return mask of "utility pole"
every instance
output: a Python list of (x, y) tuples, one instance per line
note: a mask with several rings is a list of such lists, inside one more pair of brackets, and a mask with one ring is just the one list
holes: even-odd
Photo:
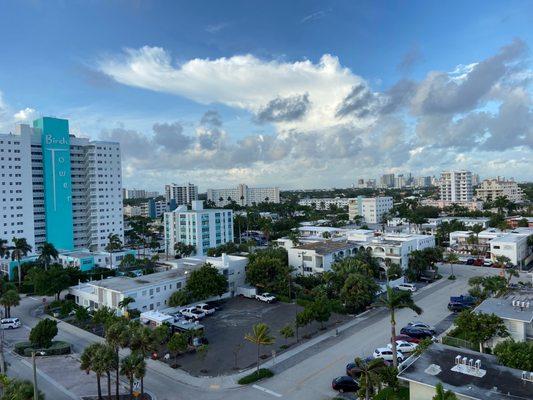
[(37, 379), (36, 364), (35, 355), (35, 351), (33, 351), (32, 354), (33, 375), (33, 380), (34, 394), (33, 398), (34, 400), (38, 400), (38, 396)]
[[(6, 367), (4, 355), (4, 329), (2, 329), (0, 335), (0, 373), (3, 375), (7, 374), (6, 373)], [(0, 318), (3, 318), (3, 312), (0, 311)]]

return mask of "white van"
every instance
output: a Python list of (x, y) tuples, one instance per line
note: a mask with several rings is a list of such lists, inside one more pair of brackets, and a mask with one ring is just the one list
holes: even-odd
[(1, 319), (1, 329), (12, 329), (19, 328), (21, 325), (19, 318), (4, 318), (6, 319)]
[(416, 287), (414, 284), (408, 283), (402, 283), (396, 286), (396, 288), (400, 290), (407, 291), (415, 292), (416, 291)]

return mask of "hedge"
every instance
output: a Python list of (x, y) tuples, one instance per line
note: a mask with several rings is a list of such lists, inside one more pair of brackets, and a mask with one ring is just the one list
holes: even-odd
[(238, 380), (238, 383), (242, 385), (249, 384), (260, 380), (266, 378), (272, 377), (274, 374), (271, 370), (263, 368), (260, 369), (255, 371), (252, 374), (245, 376)]
[(41, 351), (45, 352), (45, 355), (49, 356), (70, 354), (71, 350), (71, 346), (69, 343), (62, 341), (53, 341), (51, 347), (44, 349), (34, 348), (30, 342), (26, 341), (24, 342), (20, 342), (15, 344), (14, 349), (16, 353), (23, 356), (30, 357), (33, 351)]

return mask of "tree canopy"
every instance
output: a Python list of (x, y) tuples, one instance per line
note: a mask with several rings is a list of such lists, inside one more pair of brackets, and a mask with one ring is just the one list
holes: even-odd
[(228, 281), (226, 277), (218, 272), (217, 268), (207, 263), (198, 269), (191, 272), (186, 284), (186, 290), (190, 297), (195, 300), (202, 300), (214, 296), (220, 296), (228, 291)]
[(48, 318), (40, 321), (30, 332), (29, 339), (31, 343), (34, 347), (46, 349), (51, 345), (52, 341), (58, 332), (57, 326), (57, 322), (54, 320)]

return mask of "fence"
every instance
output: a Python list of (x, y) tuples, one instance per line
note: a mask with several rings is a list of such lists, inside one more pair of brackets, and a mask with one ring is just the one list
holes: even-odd
[(442, 339), (442, 343), (451, 346), (461, 348), (466, 348), (475, 351), (479, 351), (479, 345), (477, 344), (463, 339), (457, 338), (450, 336), (444, 336)]

